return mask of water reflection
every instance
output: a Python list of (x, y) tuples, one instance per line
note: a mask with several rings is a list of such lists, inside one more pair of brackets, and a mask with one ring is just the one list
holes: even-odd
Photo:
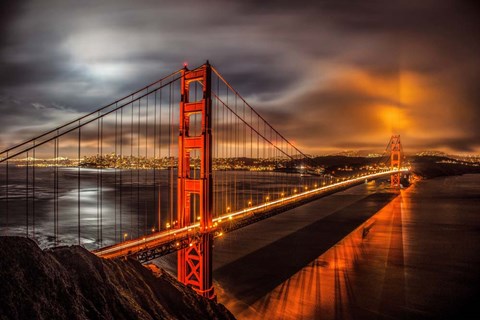
[(399, 308), (405, 305), (405, 276), (403, 267), (405, 262), (403, 215), (408, 210), (407, 191), (402, 193), (366, 222), (337, 244), (254, 304), (236, 315), (240, 319), (342, 319), (374, 317), (379, 314), (397, 316), (402, 312)]
[[(4, 166), (0, 172), (0, 181), (5, 183), (0, 185), (0, 235), (26, 235), (36, 240), (43, 247), (58, 245), (68, 245), (80, 243), (89, 249), (95, 249), (134, 238), (139, 238), (152, 232), (174, 227), (176, 220), (176, 211), (177, 174), (176, 169), (168, 170), (99, 169), (77, 168), (58, 168), (57, 174), (54, 167), (36, 168), (34, 179), (30, 171), (29, 175), (24, 167), (9, 167), (7, 180)], [(254, 206), (269, 200), (274, 200), (298, 185), (299, 181), (306, 185), (312, 185), (319, 179), (324, 182), (329, 180), (324, 177), (304, 177), (294, 174), (267, 172), (233, 171), (214, 171), (213, 200), (213, 208), (214, 216), (240, 210), (248, 206)], [(194, 196), (192, 203), (192, 220), (198, 220), (199, 203)], [(56, 173), (58, 181), (54, 180)]]

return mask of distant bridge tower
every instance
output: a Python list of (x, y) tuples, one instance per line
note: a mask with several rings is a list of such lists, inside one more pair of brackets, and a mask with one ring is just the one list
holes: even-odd
[[(212, 161), (211, 108), (211, 67), (208, 62), (204, 66), (191, 71), (185, 67), (182, 72), (179, 132), (178, 177), (178, 191), (177, 195), (178, 207), (178, 228), (186, 227), (194, 222), (193, 209), (190, 205), (192, 197), (198, 197), (200, 224), (200, 238), (195, 241), (188, 247), (178, 252), (178, 280), (197, 291), (202, 296), (213, 299), (215, 295), (212, 280), (212, 253), (213, 235), (206, 232), (212, 225)], [(200, 172), (199, 177), (191, 177), (190, 161), (192, 154), (200, 158)], [(202, 88), (203, 95), (200, 100), (194, 102), (195, 90), (190, 95), (191, 85), (196, 83)], [(191, 125), (200, 126), (200, 130), (195, 130), (199, 135), (192, 135)]]
[[(394, 170), (399, 170), (401, 166), (401, 149), (400, 135), (392, 135), (389, 145), (390, 145), (390, 151), (391, 169)], [(391, 186), (394, 187), (400, 187), (400, 174), (398, 171), (397, 173), (393, 173), (391, 176)]]

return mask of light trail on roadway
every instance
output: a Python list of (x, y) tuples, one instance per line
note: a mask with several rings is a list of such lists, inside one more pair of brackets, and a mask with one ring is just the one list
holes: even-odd
[[(221, 229), (221, 223), (235, 219), (237, 221), (242, 218), (248, 217), (253, 214), (261, 212), (266, 213), (277, 208), (311, 198), (329, 191), (338, 189), (340, 191), (366, 180), (372, 180), (377, 178), (395, 173), (404, 172), (408, 172), (409, 168), (402, 168), (399, 170), (390, 170), (366, 175), (362, 175), (348, 180), (341, 181), (302, 192), (258, 205), (220, 216), (212, 219), (212, 225), (206, 227), (205, 233), (217, 232)], [(136, 239), (130, 240), (117, 244), (93, 251), (97, 256), (105, 258), (117, 258), (132, 255), (141, 251), (148, 250), (169, 243), (174, 242), (177, 248), (182, 249), (181, 242), (186, 238), (193, 237), (200, 232), (200, 222), (186, 227), (168, 230), (159, 232)], [(224, 232), (220, 232), (216, 235), (222, 235)]]

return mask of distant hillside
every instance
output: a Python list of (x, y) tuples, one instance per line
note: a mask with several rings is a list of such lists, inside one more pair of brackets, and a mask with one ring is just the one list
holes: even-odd
[(411, 156), (409, 158), (412, 167), (412, 171), (416, 174), (425, 178), (432, 178), (441, 176), (458, 175), (470, 173), (480, 173), (480, 165), (477, 163), (470, 163), (461, 161), (444, 156)]
[(337, 175), (339, 174), (338, 169), (348, 167), (352, 169), (357, 170), (361, 167), (368, 165), (378, 165), (382, 161), (386, 160), (383, 158), (376, 158), (355, 156), (333, 155), (328, 156), (318, 156), (312, 159), (311, 163), (316, 166), (321, 166), (325, 168), (325, 173), (329, 174), (334, 173)]
[(0, 237), (0, 319), (159, 319), (234, 319), (233, 315), (222, 305), (201, 297), (165, 272), (160, 271), (160, 275), (156, 276), (149, 270), (134, 260), (107, 260), (101, 259), (79, 246), (65, 247), (43, 252), (32, 240), (20, 237)]
[[(406, 160), (412, 167), (412, 171), (416, 174), (425, 178), (431, 178), (440, 176), (457, 175), (471, 173), (480, 173), (480, 163), (468, 162), (456, 159), (443, 155), (420, 156), (409, 156)], [(388, 158), (355, 157), (338, 155), (326, 156), (314, 157), (313, 162), (317, 165), (324, 166), (327, 173), (331, 172), (346, 166), (356, 169), (366, 165), (372, 165), (379, 164), (384, 161), (389, 162)]]
[(351, 166), (361, 166), (378, 162), (381, 158), (357, 157), (346, 156), (338, 155), (331, 156), (325, 156), (315, 157), (313, 160), (315, 164), (322, 165), (326, 167), (337, 167), (346, 165)]

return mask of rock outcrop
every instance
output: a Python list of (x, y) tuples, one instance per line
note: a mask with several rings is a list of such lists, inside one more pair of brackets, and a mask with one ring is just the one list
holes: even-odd
[(99, 258), (80, 246), (64, 247), (42, 251), (33, 240), (20, 237), (0, 237), (0, 319), (212, 319), (234, 319), (233, 315), (222, 305), (199, 296), (193, 291), (162, 270), (157, 275), (134, 260), (107, 260)]

